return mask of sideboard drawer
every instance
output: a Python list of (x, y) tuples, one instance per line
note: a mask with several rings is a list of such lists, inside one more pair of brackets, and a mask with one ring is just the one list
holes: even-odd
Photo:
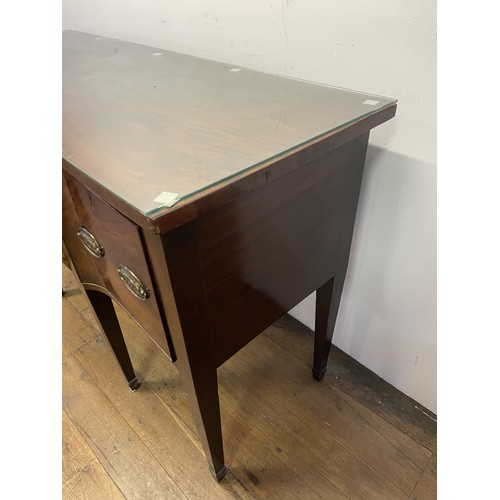
[(157, 303), (141, 237), (140, 228), (85, 187), (66, 173), (63, 177), (63, 238), (74, 266), (83, 285), (89, 288), (105, 289), (149, 335), (168, 356), (172, 358), (167, 339), (168, 331), (163, 324)]

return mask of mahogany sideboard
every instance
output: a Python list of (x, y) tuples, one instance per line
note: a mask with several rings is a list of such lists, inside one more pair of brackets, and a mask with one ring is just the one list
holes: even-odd
[(370, 129), (395, 116), (396, 100), (256, 71), (191, 56), (73, 31), (63, 32), (63, 247), (71, 266), (113, 350), (132, 391), (139, 387), (112, 303), (116, 300), (179, 370), (209, 466), (217, 481), (226, 475), (218, 398), (217, 368), (270, 325), (313, 292), (317, 290), (313, 375), (318, 382), (324, 376), (348, 261)]

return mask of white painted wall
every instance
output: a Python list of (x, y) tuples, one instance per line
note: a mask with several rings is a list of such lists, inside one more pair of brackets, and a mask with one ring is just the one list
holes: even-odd
[[(75, 29), (223, 61), (252, 68), (397, 98), (399, 102), (396, 118), (372, 131), (348, 273), (334, 338), (335, 344), (373, 371), (432, 411), (436, 411), (436, 82), (435, 0), (255, 0), (244, 2), (232, 0), (127, 0), (63, 0), (63, 29)], [(312, 328), (314, 323), (314, 296), (292, 310), (293, 315)]]

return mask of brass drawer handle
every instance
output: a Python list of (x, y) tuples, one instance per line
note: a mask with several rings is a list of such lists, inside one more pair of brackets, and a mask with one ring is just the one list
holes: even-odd
[(126, 265), (120, 264), (116, 270), (119, 276), (124, 283), (128, 290), (137, 298), (143, 301), (149, 298), (150, 294), (149, 290), (146, 287), (140, 280)]
[(100, 245), (96, 239), (86, 228), (82, 226), (77, 230), (77, 235), (80, 239), (85, 247), (94, 257), (99, 258), (103, 257), (105, 252), (104, 253), (104, 248), (100, 246)]

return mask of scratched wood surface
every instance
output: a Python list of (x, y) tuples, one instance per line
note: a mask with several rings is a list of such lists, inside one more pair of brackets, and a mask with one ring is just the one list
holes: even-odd
[(315, 382), (311, 375), (313, 340), (311, 332), (292, 318), (284, 317), (223, 365), (218, 372), (226, 462), (230, 472), (219, 485), (214, 481), (208, 470), (176, 368), (123, 312), (118, 312), (134, 365), (143, 384), (136, 393), (130, 391), (108, 344), (99, 331), (70, 271), (63, 266), (63, 392), (63, 499), (169, 498), (217, 499), (231, 498), (330, 499), (342, 498), (359, 499), (436, 499), (436, 427), (435, 416), (336, 349), (332, 351), (329, 367), (323, 382)]

